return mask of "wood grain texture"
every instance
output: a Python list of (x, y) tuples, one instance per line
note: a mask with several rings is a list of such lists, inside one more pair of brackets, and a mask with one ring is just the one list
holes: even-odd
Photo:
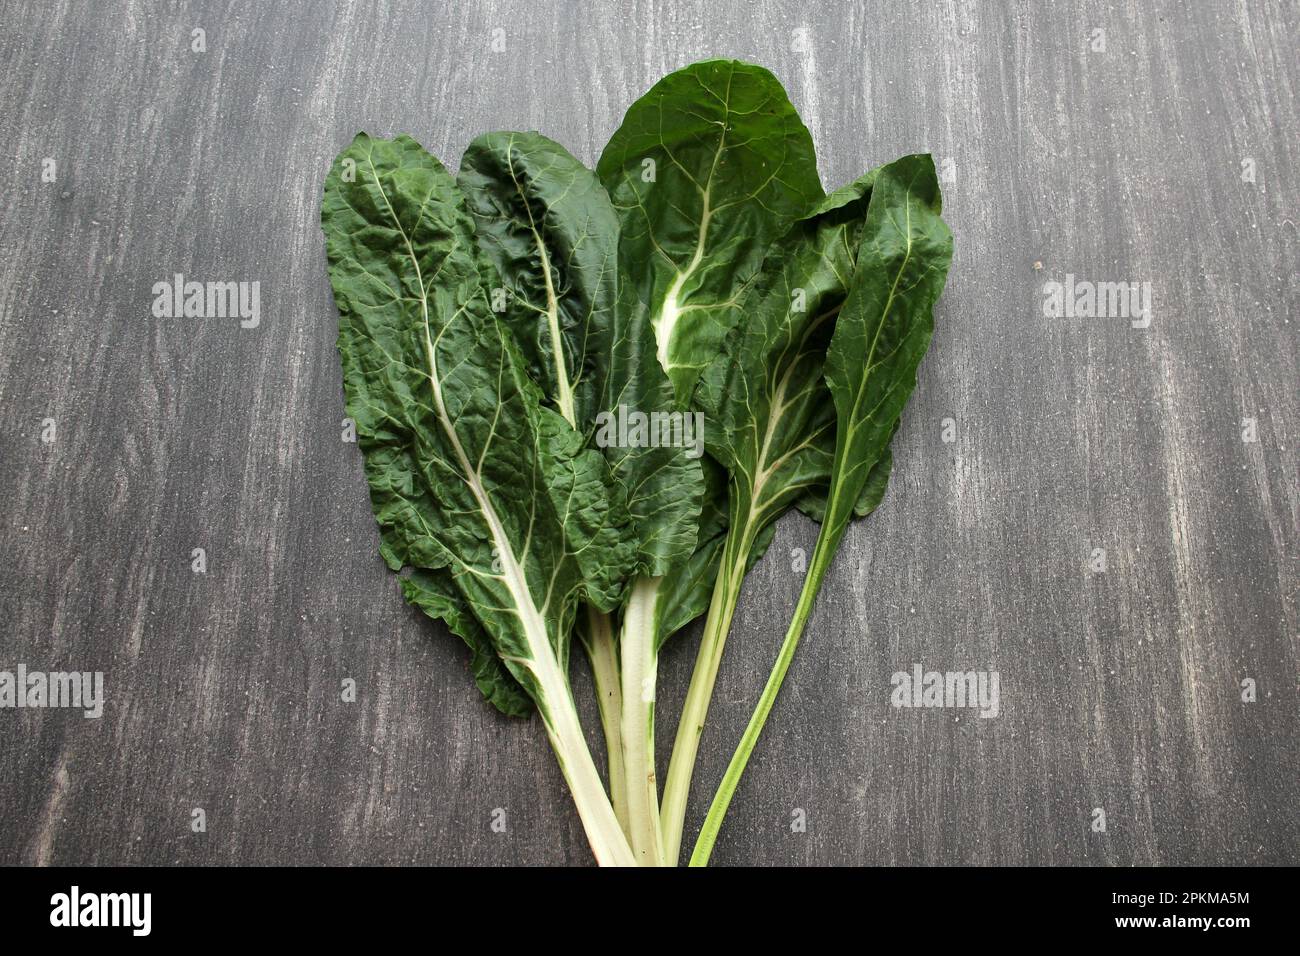
[[(629, 103), (667, 71), (708, 55), (754, 59), (781, 76), (812, 131), (828, 188), (908, 151), (932, 150), (941, 165), (957, 252), (931, 352), (895, 445), (895, 475), (883, 508), (850, 532), (713, 857), (717, 864), (1131, 864), (1300, 862), (1300, 616), (1298, 612), (1297, 168), (1296, 5), (1286, 0), (1200, 3), (780, 2), (178, 3), (0, 2), (0, 137), (7, 151), (0, 229), (0, 668), (103, 670), (109, 702), (100, 721), (66, 711), (0, 710), (0, 863), (587, 863), (590, 854), (539, 725), (497, 717), (472, 688), (462, 647), (403, 602), (379, 557), (357, 446), (341, 442), (342, 391), (318, 213), (324, 171), (355, 132), (410, 133), (452, 166), (471, 137), (490, 129), (540, 129), (592, 164)], [(743, 596), (705, 739), (689, 827), (696, 826), (763, 682), (800, 585), (791, 550), (811, 548), (814, 526), (788, 516)], [(918, 661), (937, 670), (998, 669), (1002, 715), (891, 709), (890, 675)], [(151, 286), (172, 277), (261, 282), (262, 321), (153, 319)], [(1152, 283), (1153, 321), (1044, 318), (1042, 284), (1066, 277)], [(667, 650), (660, 682), (661, 768), (694, 655), (695, 629)], [(585, 673), (574, 681), (589, 729), (598, 727)], [(191, 573), (192, 548), (207, 548), (208, 573)], [(1091, 549), (1106, 549), (1106, 573), (1089, 572)], [(358, 703), (340, 701), (342, 679), (358, 681)], [(1242, 418), (1258, 420), (1258, 442), (1242, 442)], [(207, 833), (190, 832), (194, 807), (207, 810)], [(57, 183), (41, 182), (43, 158), (57, 160)], [(207, 53), (190, 51), (193, 28), (206, 30)], [(1258, 701), (1241, 702), (1244, 678), (1257, 682)], [(58, 423), (53, 444), (39, 440), (44, 418)], [(807, 832), (790, 831), (795, 808), (806, 811)], [(1089, 828), (1096, 807), (1106, 810), (1106, 833)]]

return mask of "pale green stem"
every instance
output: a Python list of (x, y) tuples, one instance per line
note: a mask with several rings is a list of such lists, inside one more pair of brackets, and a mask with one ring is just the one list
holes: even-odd
[(691, 867), (706, 866), (734, 793), (768, 717), (789, 667), (823, 580), (843, 535), (844, 525), (840, 522), (838, 532), (824, 525), (816, 543), (807, 574), (792, 620), (760, 699), (726, 771), (703, 824), (689, 863)]
[(549, 707), (542, 714), (549, 738), (573, 798), (597, 863), (602, 866), (634, 866), (636, 862), (591, 757), (571, 696), (562, 696), (566, 688), (552, 686), (558, 693), (543, 697)]
[(622, 672), (622, 737), (624, 749), (630, 844), (638, 863), (644, 866), (664, 866), (660, 830), (659, 802), (654, 760), (654, 715), (657, 668), (656, 652), (659, 588), (662, 578), (640, 578), (635, 579), (623, 616), (620, 649)]
[(753, 543), (751, 523), (747, 520), (732, 524), (727, 537), (694, 669), (678, 726), (665, 784), (661, 820), (664, 856), (667, 863), (676, 866), (679, 858), (688, 798), (700, 741), (727, 637), (741, 589)]
[(623, 747), (621, 730), (622, 710), (621, 680), (618, 654), (613, 635), (610, 615), (587, 606), (588, 632), (585, 644), (591, 666), (595, 691), (608, 754), (608, 773), (610, 798), (617, 817), (625, 833), (630, 835)]

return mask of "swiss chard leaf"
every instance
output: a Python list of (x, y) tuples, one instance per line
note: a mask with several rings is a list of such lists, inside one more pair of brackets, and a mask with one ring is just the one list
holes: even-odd
[(533, 132), (496, 132), (479, 137), (470, 144), (462, 158), (457, 180), (473, 217), (480, 246), (495, 267), (510, 301), (504, 303), (506, 319), (528, 361), (530, 373), (550, 402), (574, 428), (588, 434), (605, 397), (606, 358), (612, 341), (617, 280), (618, 222), (605, 190), (593, 174), (556, 142)]
[(825, 377), (835, 405), (836, 445), (821, 534), (836, 542), (854, 513), (870, 507), (879, 476), (877, 465), (884, 463), (904, 406), (916, 385), (916, 371), (933, 334), (933, 307), (944, 287), (952, 254), (952, 234), (941, 218), (941, 194), (932, 158), (927, 154), (904, 157), (877, 170), (864, 226), (857, 276), (837, 322), (825, 362)]
[[(511, 336), (488, 307), (491, 270), (480, 253), (461, 192), (443, 166), (408, 136), (386, 141), (360, 134), (337, 159), (327, 179), (321, 208), (330, 278), (340, 315), (339, 345), (348, 410), (356, 424), (385, 560), (392, 569), (445, 571), (510, 673), (538, 707), (599, 861), (629, 863), (631, 853), (586, 746), (568, 685), (567, 660), (575, 608), (580, 600), (608, 601), (607, 581), (589, 585), (582, 570), (603, 554), (616, 569), (627, 516), (605, 482), (605, 462), (542, 401)], [(408, 580), (407, 597), (428, 600), (416, 577)]]
[[(688, 458), (683, 449), (633, 438), (623, 425), (631, 418), (647, 424), (650, 415), (676, 414), (671, 382), (656, 358), (654, 336), (645, 311), (629, 293), (619, 297), (618, 222), (603, 186), (560, 146), (535, 134), (502, 133), (479, 138), (465, 155), (459, 179), (479, 224), (478, 239), (512, 295), (510, 324), (525, 341), (532, 373), (555, 408), (606, 454), (633, 519), (625, 544), (639, 575), (628, 584), (617, 648), (610, 618), (588, 613), (578, 629), (592, 666), (610, 758), (611, 794), (638, 861), (659, 861), (656, 785), (653, 764), (653, 711), (658, 591), (663, 576), (690, 557), (696, 544), (702, 480), (699, 461)], [(606, 570), (575, 552), (590, 584)], [(595, 345), (598, 364), (588, 368), (588, 348)]]
[(412, 139), (375, 140), (361, 134), (338, 159), (326, 183), (322, 212), (332, 283), (341, 318), (339, 342), (349, 412), (356, 422), (385, 556), (390, 567), (446, 569), (520, 682), (536, 697), (536, 679), (529, 666), (542, 639), (562, 656), (572, 595), (583, 582), (566, 544), (565, 519), (554, 507), (544, 467), (566, 461), (562, 440), (546, 423), (516, 351), (487, 306), (472, 227), (452, 177)]
[(932, 308), (944, 286), (952, 252), (952, 236), (941, 218), (941, 197), (932, 159), (927, 155), (907, 156), (878, 170), (873, 182), (853, 281), (839, 313), (823, 369), (835, 409), (835, 444), (824, 503), (814, 496), (804, 501), (822, 512), (822, 523), (795, 611), (775, 664), (703, 824), (690, 863), (694, 866), (707, 863), (728, 807), (785, 678), (821, 586), (852, 516), (878, 505), (887, 480), (890, 463), (889, 443), (916, 382), (916, 371), (933, 333)]
[(762, 260), (768, 244), (822, 196), (811, 138), (779, 82), (764, 68), (734, 61), (716, 60), (697, 63), (669, 75), (633, 104), (602, 154), (597, 169), (621, 218), (622, 228), (619, 255), (629, 306), (646, 310), (655, 335), (657, 357), (670, 376), (679, 405), (688, 403), (699, 373), (717, 352), (736, 317), (734, 306)]
[(829, 478), (834, 439), (834, 410), (822, 377), (825, 352), (857, 267), (859, 241), (875, 172), (825, 198), (771, 247), (763, 266), (738, 306), (746, 321), (735, 324), (724, 348), (702, 375), (696, 398), (715, 424), (708, 449), (730, 471), (730, 522), (738, 525), (738, 533), (754, 536), (802, 497), (812, 501)]
[[(623, 446), (603, 440), (602, 423), (617, 417), (621, 409), (647, 413), (673, 411), (672, 385), (655, 358), (653, 331), (642, 309), (617, 308), (619, 222), (605, 190), (594, 174), (558, 144), (536, 133), (502, 132), (478, 137), (465, 152), (458, 179), (477, 226), (478, 240), (510, 296), (505, 315), (528, 358), (529, 370), (550, 404), (593, 443), (599, 441), (623, 492), (638, 571), (656, 577), (685, 560), (694, 548), (703, 482), (698, 461), (687, 458), (680, 448)], [(601, 569), (586, 567), (588, 578), (598, 575)]]

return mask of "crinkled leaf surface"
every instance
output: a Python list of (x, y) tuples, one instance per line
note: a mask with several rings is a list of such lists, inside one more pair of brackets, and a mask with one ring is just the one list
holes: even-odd
[[(454, 593), (440, 583), (450, 580), (511, 674), (547, 714), (547, 698), (568, 691), (559, 671), (567, 657), (574, 606), (580, 596), (608, 604), (619, 569), (618, 545), (626, 536), (627, 515), (601, 478), (605, 465), (555, 413), (545, 408), (515, 344), (488, 306), (485, 278), (492, 278), (474, 240), (472, 223), (452, 176), (412, 138), (402, 136), (390, 142), (360, 134), (337, 159), (327, 179), (322, 209), (330, 277), (340, 314), (339, 344), (349, 414), (355, 419), (385, 560), (395, 570), (407, 567), (432, 573), (408, 577), (406, 595), (451, 623), (453, 615), (439, 602)], [(576, 553), (607, 554), (610, 580), (586, 582)], [(478, 651), (471, 627), (457, 629)], [(489, 676), (489, 690), (502, 686)]]
[[(655, 354), (654, 334), (643, 307), (617, 307), (619, 220), (598, 178), (560, 145), (536, 133), (500, 132), (476, 138), (463, 157), (458, 179), (477, 226), (477, 238), (510, 296), (506, 317), (528, 357), (530, 373), (542, 388), (547, 402), (593, 443), (602, 435), (600, 414), (619, 415), (620, 409), (648, 414), (674, 411), (672, 387)], [(695, 545), (703, 482), (699, 464), (676, 447), (624, 446), (601, 442), (631, 518), (627, 546), (633, 548), (638, 572), (659, 577), (688, 558)], [(601, 571), (584, 563), (589, 579)]]
[(475, 223), (478, 240), (509, 295), (504, 315), (529, 363), (529, 370), (550, 404), (578, 430), (588, 433), (605, 396), (604, 379), (613, 331), (617, 276), (618, 222), (607, 195), (595, 175), (557, 143), (535, 132), (500, 132), (483, 135), (471, 142), (462, 158), (457, 179)]
[(628, 306), (645, 309), (654, 332), (658, 361), (670, 374), (678, 403), (687, 404), (701, 370), (716, 355), (736, 314), (734, 307), (761, 262), (768, 245), (822, 196), (811, 138), (779, 82), (767, 69), (728, 59), (698, 62), (667, 76), (633, 104), (601, 156), (597, 169), (623, 224), (619, 255)]
[[(687, 561), (696, 548), (705, 484), (701, 458), (691, 458), (684, 447), (606, 443), (603, 448), (613, 471), (625, 490), (628, 509), (636, 529), (639, 573), (652, 578), (667, 575)], [(610, 358), (606, 407), (608, 414), (616, 416), (629, 412), (642, 412), (648, 415), (690, 414), (676, 410), (671, 383), (656, 356), (653, 337), (644, 309), (618, 309), (615, 336)]]

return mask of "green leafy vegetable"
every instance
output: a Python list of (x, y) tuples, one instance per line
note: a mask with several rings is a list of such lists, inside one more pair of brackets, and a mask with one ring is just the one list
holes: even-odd
[(841, 308), (825, 360), (825, 378), (833, 398), (836, 420), (835, 445), (819, 534), (795, 613), (766, 687), (707, 816), (691, 860), (693, 866), (707, 863), (725, 812), (784, 679), (816, 597), (853, 513), (872, 510), (882, 497), (890, 463), (888, 447), (903, 408), (916, 384), (916, 371), (933, 333), (932, 308), (942, 291), (952, 253), (952, 235), (942, 220), (940, 190), (931, 157), (907, 156), (878, 170), (873, 186), (852, 287)]
[[(559, 412), (571, 428), (589, 435), (605, 396), (605, 377), (614, 329), (617, 274), (618, 223), (604, 189), (590, 172), (559, 144), (536, 133), (490, 132), (472, 142), (462, 158), (457, 180), (476, 225), (476, 238), (500, 280), (498, 307), (526, 357), (531, 377), (541, 387), (545, 401)], [(613, 624), (606, 613), (592, 606), (579, 616), (578, 635), (589, 659), (607, 747), (611, 800), (625, 830), (628, 818), (621, 725), (622, 707), (621, 684)], [(599, 553), (580, 552), (578, 556), (599, 559)], [(583, 570), (599, 575), (599, 568), (588, 567)]]
[(768, 70), (749, 64), (719, 60), (694, 64), (665, 77), (632, 106), (602, 154), (597, 169), (621, 218), (620, 268), (638, 307), (648, 310), (656, 338), (658, 359), (671, 377), (679, 403), (687, 403), (699, 373), (716, 352), (735, 318), (736, 299), (762, 260), (768, 244), (822, 195), (811, 138), (779, 82)]
[[(603, 463), (555, 413), (543, 407), (516, 346), (488, 307), (488, 278), (459, 189), (444, 168), (408, 136), (385, 142), (360, 134), (336, 161), (326, 181), (322, 212), (331, 282), (341, 318), (339, 340), (349, 412), (355, 420), (385, 558), (390, 567), (445, 571), (509, 671), (537, 705), (599, 862), (631, 863), (630, 851), (588, 751), (568, 685), (566, 662), (577, 601), (607, 602), (622, 560), (618, 554), (628, 516)], [(595, 582), (585, 580), (579, 550), (608, 555), (607, 568)]]
[[(818, 178), (811, 138), (776, 78), (759, 66), (720, 60), (693, 64), (666, 77), (632, 105), (593, 171), (540, 133), (492, 132), (471, 142), (455, 178), (408, 136), (385, 141), (362, 134), (334, 161), (321, 205), (348, 411), (355, 421), (383, 556), (409, 602), (447, 625), (469, 648), (471, 672), (484, 698), (507, 715), (539, 712), (599, 864), (676, 864), (699, 742), (745, 575), (769, 546), (779, 516), (796, 507), (822, 524), (799, 603), (771, 676), (706, 818), (690, 862), (705, 863), (848, 524), (881, 504), (892, 465), (889, 447), (931, 335), (931, 309), (942, 289), (952, 249), (929, 156), (905, 156), (826, 196)], [(654, 745), (659, 651), (666, 640), (701, 614), (707, 616), (660, 803)], [(576, 635), (591, 666), (609, 758), (608, 796), (586, 744), (569, 685), (569, 656)], [(689, 439), (702, 415), (704, 459)]]
[[(629, 408), (642, 412), (673, 410), (672, 387), (655, 356), (653, 334), (643, 310), (614, 308), (620, 287), (616, 261), (620, 229), (612, 205), (596, 177), (558, 144), (535, 133), (492, 133), (473, 141), (463, 158), (458, 180), (478, 227), (478, 241), (504, 283), (506, 320), (528, 357), (530, 373), (551, 405), (593, 444), (603, 435), (601, 418)], [(644, 634), (640, 622), (654, 619), (659, 579), (694, 550), (703, 479), (699, 465), (676, 448), (609, 445), (603, 450), (632, 519), (621, 544), (632, 552), (616, 566), (625, 573), (633, 563), (640, 576), (628, 583), (629, 598), (621, 647), (615, 647), (612, 620), (591, 608), (579, 630), (591, 664), (609, 754), (611, 799), (640, 859), (659, 861), (658, 799), (653, 764), (653, 715), (655, 664), (653, 634)], [(576, 554), (588, 579), (605, 580), (605, 552), (579, 549)], [(615, 602), (606, 599), (599, 610), (608, 610)]]
[(736, 325), (724, 348), (704, 372), (696, 397), (715, 424), (708, 450), (730, 473), (727, 535), (697, 661), (679, 724), (666, 784), (663, 817), (668, 854), (677, 857), (695, 759), (726, 640), (745, 574), (769, 540), (776, 519), (795, 503), (813, 502), (829, 478), (834, 441), (835, 413), (822, 373), (826, 349), (854, 276), (873, 172), (821, 201), (769, 248), (764, 264), (737, 306), (746, 321)]

